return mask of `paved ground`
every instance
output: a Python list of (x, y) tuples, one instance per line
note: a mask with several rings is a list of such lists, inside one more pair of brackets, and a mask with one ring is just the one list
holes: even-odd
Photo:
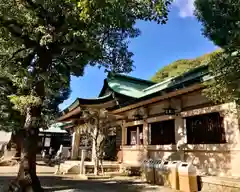
[[(162, 188), (158, 186), (152, 186), (140, 181), (141, 180), (136, 180), (128, 179), (128, 180), (120, 178), (101, 180), (81, 180), (77, 177), (65, 176), (57, 176), (53, 175), (54, 168), (45, 166), (39, 166), (37, 167), (40, 180), (42, 185), (47, 192), (124, 192), (172, 192), (172, 190), (166, 188)], [(8, 185), (9, 181), (13, 179), (15, 174), (17, 170), (17, 166), (13, 167), (0, 167), (0, 192), (3, 192), (3, 186)]]

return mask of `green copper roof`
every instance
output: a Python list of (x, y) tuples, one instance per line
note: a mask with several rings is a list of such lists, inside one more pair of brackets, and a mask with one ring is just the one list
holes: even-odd
[(162, 82), (156, 84), (143, 90), (143, 92), (144, 92), (142, 96), (146, 96), (163, 90), (168, 88), (173, 87), (177, 85), (182, 84), (186, 82), (191, 81), (198, 78), (202, 78), (202, 81), (206, 81), (206, 80), (210, 79), (210, 78), (207, 65), (202, 65), (202, 66), (195, 68), (181, 75), (176, 77), (170, 78)]
[(107, 81), (108, 86), (115, 92), (127, 96), (138, 99), (158, 92), (183, 83), (191, 81), (198, 78), (203, 78), (202, 81), (207, 81), (210, 77), (208, 74), (208, 67), (207, 65), (203, 65), (201, 66), (193, 69), (179, 76), (168, 79), (159, 83), (155, 83), (150, 81), (146, 81), (141, 79), (133, 78), (126, 76), (117, 74), (108, 76)]
[(79, 106), (79, 105), (90, 104), (94, 104), (104, 102), (106, 102), (112, 99), (112, 95), (111, 93), (106, 95), (105, 95), (101, 97), (91, 98), (88, 99), (78, 98), (68, 107), (69, 111), (70, 111), (75, 108)]
[(128, 102), (147, 99), (145, 98), (153, 97), (160, 94), (165, 94), (191, 85), (196, 83), (200, 83), (208, 80), (212, 78), (209, 74), (208, 67), (206, 64), (201, 66), (193, 69), (179, 76), (171, 78), (159, 83), (154, 83), (154, 82), (132, 77), (124, 75), (118, 74), (109, 73), (108, 77), (104, 81), (104, 85), (99, 96), (93, 99), (84, 99), (78, 98), (70, 105), (66, 111), (66, 113), (70, 111), (78, 106), (82, 104), (90, 104), (103, 103), (110, 100), (115, 99), (114, 93), (125, 96), (130, 99), (124, 99)]
[(123, 95), (134, 98), (140, 98), (143, 94), (143, 90), (155, 84), (154, 82), (149, 81), (128, 76), (119, 74), (109, 74), (107, 79), (106, 80), (106, 81), (108, 85), (113, 91), (122, 95)]
[(39, 130), (40, 132), (53, 133), (67, 133), (67, 131), (63, 129), (62, 129), (64, 125), (67, 125), (67, 123), (56, 123), (52, 125), (47, 129), (44, 129), (40, 128)]
[(109, 86), (113, 91), (118, 93), (124, 95), (135, 98), (137, 98), (141, 97), (143, 92), (141, 91), (148, 87), (150, 86), (148, 84), (148, 86), (141, 84), (134, 83), (130, 81), (125, 81), (117, 79), (113, 79), (109, 80), (109, 78), (107, 81)]

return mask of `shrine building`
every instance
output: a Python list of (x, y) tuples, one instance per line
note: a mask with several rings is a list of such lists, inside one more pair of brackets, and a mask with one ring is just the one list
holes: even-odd
[[(86, 117), (82, 114), (82, 109), (96, 110), (103, 109), (107, 111), (108, 115), (115, 118), (108, 126), (110, 139), (114, 140), (115, 160), (124, 165), (139, 165), (147, 158), (155, 159), (178, 160), (191, 162), (198, 167), (198, 173), (210, 175), (219, 175), (240, 176), (240, 140), (239, 119), (237, 106), (235, 102), (227, 103), (215, 104), (205, 97), (202, 92), (205, 87), (204, 83), (212, 79), (209, 73), (208, 66), (203, 65), (178, 76), (158, 83), (119, 74), (109, 73), (103, 84), (103, 87), (98, 97), (91, 99), (78, 98), (69, 106), (64, 110), (58, 120), (60, 122), (71, 122), (65, 129), (71, 129), (72, 135), (72, 159), (76, 159), (80, 156), (81, 147), (88, 144), (81, 142), (84, 140), (83, 129), (87, 129), (84, 125), (84, 121)], [(91, 151), (91, 144), (87, 148)]]

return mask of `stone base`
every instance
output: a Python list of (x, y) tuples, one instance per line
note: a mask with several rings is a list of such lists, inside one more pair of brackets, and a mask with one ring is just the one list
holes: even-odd
[(3, 160), (1, 161), (0, 162), (0, 166), (13, 166), (19, 163), (15, 160)]
[(76, 178), (83, 180), (88, 180), (88, 176), (81, 174), (80, 174), (76, 176), (78, 177)]
[(239, 192), (240, 190), (240, 178), (233, 178), (215, 177), (211, 177), (205, 176), (207, 177), (202, 177), (202, 190), (200, 191), (207, 192)]
[(103, 180), (112, 178), (112, 176), (108, 175), (91, 175), (93, 174), (87, 175), (80, 174), (76, 176), (77, 179), (86, 180)]

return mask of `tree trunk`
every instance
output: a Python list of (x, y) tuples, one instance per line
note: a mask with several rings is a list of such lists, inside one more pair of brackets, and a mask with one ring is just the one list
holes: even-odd
[(36, 174), (36, 157), (38, 138), (39, 129), (38, 128), (38, 121), (40, 108), (33, 107), (35, 108), (29, 108), (27, 112), (25, 124), (23, 132), (22, 151), (21, 156), (21, 160), (18, 175), (16, 179), (10, 184), (9, 188), (9, 192), (42, 192), (43, 190), (41, 187), (40, 182)]
[[(36, 157), (38, 140), (39, 128), (39, 120), (41, 119), (42, 105), (34, 106), (28, 107), (26, 114), (24, 129), (24, 138), (22, 144), (21, 162), (20, 165), (18, 175), (16, 179), (9, 187), (9, 192), (42, 192), (43, 190), (41, 187), (40, 182), (36, 174)], [(37, 80), (32, 86), (32, 90), (35, 95), (40, 98), (44, 101), (45, 97), (45, 79), (43, 78), (46, 74), (48, 67), (52, 61), (52, 50), (49, 49), (49, 47), (39, 46), (36, 49), (39, 60), (35, 63), (36, 65), (31, 75)]]
[(23, 135), (22, 136), (23, 132), (22, 129), (17, 130), (15, 133), (12, 133), (11, 138), (10, 142), (9, 140), (9, 146), (11, 151), (11, 146), (13, 142), (16, 146), (16, 152), (13, 158), (16, 159), (20, 159), (21, 157), (21, 149), (22, 145)]

